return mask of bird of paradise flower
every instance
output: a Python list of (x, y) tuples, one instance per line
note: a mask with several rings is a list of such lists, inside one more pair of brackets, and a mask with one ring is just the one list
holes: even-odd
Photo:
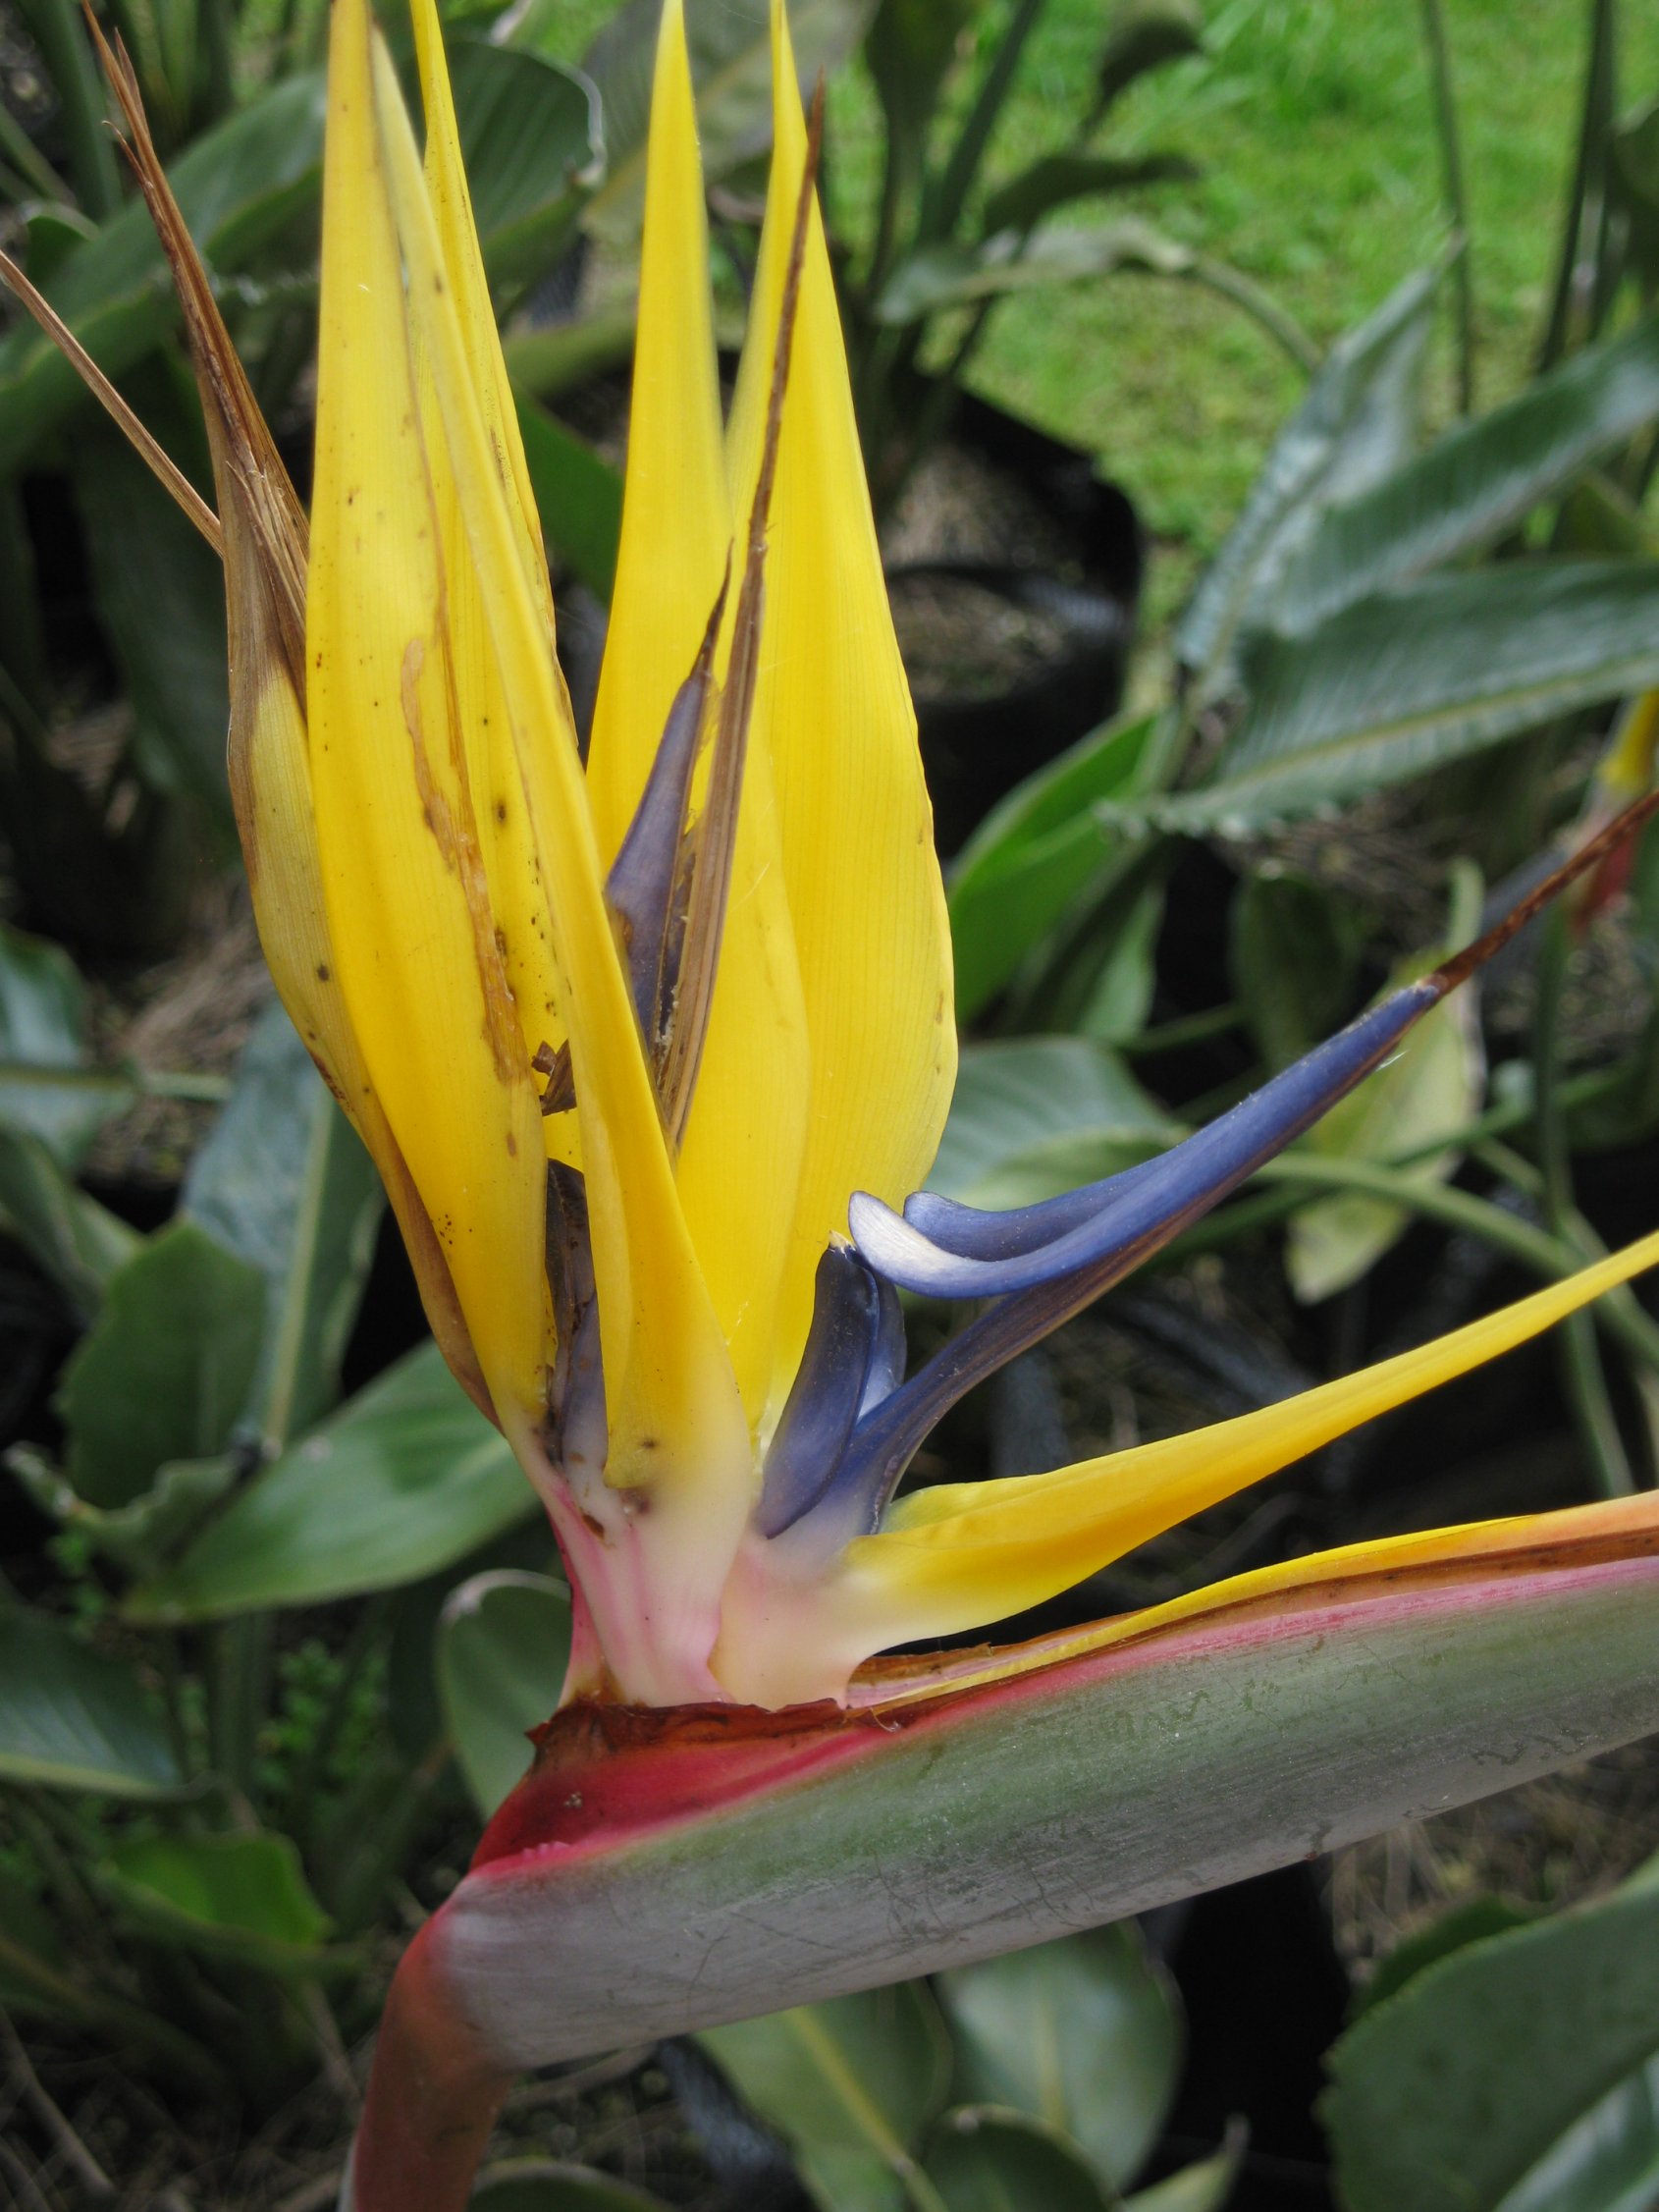
[[(1659, 1681), (1647, 1655), (1659, 1514), (1654, 1497), (1353, 1546), (1227, 1582), (1152, 1610), (1010, 1647), (880, 1656), (999, 1621), (1082, 1581), (1165, 1528), (1548, 1326), (1659, 1259), (1656, 1237), (1417, 1351), (1215, 1428), (1018, 1480), (898, 1490), (919, 1444), (963, 1393), (1153, 1254), (1373, 1069), (1513, 926), (1406, 988), (1167, 1156), (1025, 1211), (989, 1214), (922, 1194), (955, 1075), (948, 930), (912, 714), (883, 589), (785, 14), (775, 0), (775, 150), (765, 229), (734, 405), (722, 427), (693, 96), (679, 0), (667, 0), (656, 63), (625, 501), (611, 627), (585, 770), (557, 660), (546, 557), (472, 222), (434, 0), (412, 6), (426, 129), (422, 152), (365, 0), (333, 0), (314, 481), (309, 526), (259, 413), (152, 149), (131, 73), (109, 56), (136, 171), (178, 277), (213, 452), (220, 514), (193, 512), (225, 556), (232, 669), (231, 779), (262, 940), (285, 1004), (385, 1177), (438, 1342), (543, 1497), (568, 1568), (577, 1627), (562, 1708), (456, 1894), (410, 1948), (392, 1993), (347, 2202), (458, 2206), (513, 2069), (959, 1961), (1177, 1895), (1659, 1726)], [(908, 1374), (900, 1290), (980, 1304), (940, 1352)]]

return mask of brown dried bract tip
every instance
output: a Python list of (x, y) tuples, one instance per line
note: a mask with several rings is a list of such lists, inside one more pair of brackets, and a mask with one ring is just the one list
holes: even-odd
[(1631, 804), (1553, 870), (1495, 925), (1433, 971), (1431, 981), (1442, 996), (1459, 986), (1507, 944), (1564, 890), (1599, 864), (1612, 851), (1638, 833), (1659, 808), (1659, 788)]
[(205, 269), (167, 180), (152, 139), (134, 72), (119, 37), (113, 47), (88, 7), (87, 23), (130, 135), (121, 141), (173, 272), (203, 406), (222, 514), (234, 511), (234, 527), (227, 533), (227, 579), (235, 654), (243, 620), (270, 629), (297, 696), (304, 697), (304, 604), (308, 538), (305, 516), (231, 341)]
[(114, 420), (165, 489), (218, 555), (223, 553), (223, 535), (219, 519), (51, 306), (19, 266), (0, 251), (0, 277)]
[(761, 462), (748, 521), (744, 567), (733, 620), (732, 639), (721, 703), (707, 795), (698, 826), (699, 847), (691, 884), (672, 1030), (664, 1062), (660, 1097), (669, 1139), (677, 1145), (683, 1136), (706, 1038), (730, 882), (749, 730), (753, 710), (763, 609), (766, 537), (780, 442), (781, 418), (799, 304), (810, 218), (822, 147), (825, 85), (821, 75), (814, 94), (802, 179), (795, 209), (773, 363)]

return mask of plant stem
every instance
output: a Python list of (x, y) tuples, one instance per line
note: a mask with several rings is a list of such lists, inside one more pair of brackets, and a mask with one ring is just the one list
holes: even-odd
[(139, 2006), (87, 1990), (0, 1929), (0, 1966), (10, 1977), (32, 1991), (47, 2007), (150, 2054), (175, 2075), (198, 2087), (222, 2094), (225, 2080), (207, 2053), (191, 2038)]
[(96, 221), (103, 222), (120, 207), (121, 193), (113, 140), (106, 126), (107, 108), (101, 83), (73, 0), (20, 0), (20, 11), (38, 49), (58, 99), (77, 191), (82, 210)]
[(1242, 1007), (1234, 1001), (1204, 1009), (1146, 1029), (1117, 1048), (1127, 1057), (1146, 1057), (1183, 1050), (1232, 1032), (1243, 1025), (1245, 1018)]
[[(1545, 1229), (1562, 1238), (1575, 1212), (1570, 1163), (1556, 1084), (1561, 1055), (1561, 1008), (1570, 951), (1566, 918), (1558, 907), (1546, 916), (1538, 967), (1534, 1042), (1536, 1080), (1536, 1124), (1541, 1179), (1540, 1199)], [(1603, 1496), (1632, 1495), (1636, 1486), (1619, 1431), (1589, 1315), (1575, 1315), (1565, 1323), (1560, 1341), (1564, 1379), (1584, 1447)]]
[(1200, 254), (1183, 273), (1184, 279), (1228, 299), (1252, 317), (1308, 375), (1321, 364), (1322, 352), (1296, 320), (1266, 291), (1230, 264)]
[(1458, 118), (1444, 16), (1440, 0), (1421, 0), (1423, 32), (1429, 60), (1445, 199), (1452, 226), (1461, 243), (1456, 263), (1459, 412), (1468, 417), (1474, 409), (1474, 309), (1471, 235), (1464, 180)]
[(1589, 40), (1574, 177), (1569, 192), (1556, 278), (1536, 365), (1539, 374), (1555, 365), (1570, 350), (1574, 299), (1586, 206), (1593, 193), (1599, 192), (1605, 169), (1605, 147), (1615, 100), (1614, 66), (1614, 0), (1591, 0)]
[(209, 1729), (212, 1757), (216, 1771), (246, 1799), (254, 1798), (258, 1736), (266, 1715), (272, 1632), (271, 1615), (255, 1612), (225, 1622), (214, 1631), (209, 1685)]

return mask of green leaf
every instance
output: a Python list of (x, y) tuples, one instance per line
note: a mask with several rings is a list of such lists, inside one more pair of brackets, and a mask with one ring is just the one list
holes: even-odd
[(887, 190), (910, 196), (919, 191), (926, 168), (930, 133), (945, 83), (957, 60), (963, 34), (979, 12), (982, 0), (880, 0), (864, 41), (863, 56), (883, 108), (886, 131)]
[[(1321, 1117), (1302, 1140), (1302, 1147), (1320, 1158), (1382, 1162), (1435, 1144), (1444, 1149), (1398, 1172), (1404, 1184), (1419, 1186), (1445, 1180), (1457, 1167), (1461, 1156), (1444, 1148), (1446, 1139), (1473, 1119), (1482, 1099), (1484, 1065), (1474, 1000), (1466, 993), (1452, 995), (1427, 1014), (1385, 1064)], [(1409, 1207), (1357, 1194), (1325, 1198), (1298, 1211), (1288, 1227), (1286, 1268), (1297, 1299), (1313, 1304), (1360, 1280), (1404, 1232), (1413, 1217)], [(1420, 960), (1396, 973), (1401, 984), (1422, 968)]]
[(434, 1345), (426, 1344), (403, 1359), (334, 1416), (259, 1473), (168, 1572), (136, 1591), (127, 1605), (133, 1618), (173, 1621), (220, 1618), (268, 1607), (317, 1603), (416, 1581), (447, 1566), (537, 1510), (535, 1498), (500, 1434), (486, 1424), (447, 1371)]
[(754, 2110), (791, 2144), (810, 2191), (827, 2212), (906, 2212), (914, 2146), (944, 2101), (949, 2075), (949, 2042), (932, 1999), (920, 1984), (902, 1983), (708, 2031), (698, 2037)]
[(445, 1722), (461, 1771), (480, 1814), (487, 1819), (523, 1775), (530, 1761), (527, 1733), (547, 1720), (558, 1702), (570, 1646), (570, 1602), (567, 1588), (551, 1578), (508, 1568), (474, 1575), (449, 1595), (440, 1620), (434, 1659)]
[(181, 1197), (181, 1213), (265, 1278), (265, 1324), (253, 1395), (266, 1447), (274, 1451), (327, 1411), (338, 1398), (340, 1367), (370, 1265), (383, 1200), (374, 1166), (318, 1074), (285, 1011), (274, 1004), (262, 1019), (244, 1051), (231, 1098), (190, 1165)]
[(158, 1706), (144, 1687), (136, 1668), (96, 1652), (63, 1622), (11, 1604), (0, 1604), (0, 1774), (11, 1780), (130, 1798), (150, 1798), (176, 1790), (183, 1782)]
[(1613, 2205), (1644, 2207), (1659, 2177), (1659, 2016), (1653, 1964), (1659, 1956), (1659, 1883), (1653, 1862), (1611, 1895), (1536, 1924), (1472, 1944), (1415, 1976), (1397, 1996), (1368, 2010), (1338, 2043), (1329, 2062), (1333, 2079), (1322, 2105), (1344, 2200), (1356, 2212), (1609, 2212)]
[(295, 1845), (288, 1836), (265, 1832), (213, 1835), (171, 1834), (124, 1839), (115, 1845), (98, 1870), (101, 1885), (123, 1915), (155, 1940), (275, 1973), (312, 1974), (327, 1961), (322, 1946), (331, 1924), (306, 1883)]
[(1138, 2190), (1123, 2200), (1122, 2212), (1220, 2212), (1231, 2196), (1243, 2156), (1246, 2131), (1236, 2123), (1229, 2128), (1227, 2140), (1215, 2154), (1193, 2164), (1143, 2190)]
[(492, 285), (515, 287), (548, 271), (573, 238), (587, 192), (603, 172), (604, 143), (598, 91), (585, 75), (538, 55), (474, 37), (451, 40), (449, 56), (460, 139), (477, 231)]
[(1427, 581), (1357, 604), (1301, 640), (1262, 633), (1252, 639), (1246, 671), (1250, 707), (1205, 783), (1186, 792), (1134, 804), (1105, 801), (1098, 811), (1108, 825), (1239, 836), (1383, 788), (1484, 750), (1560, 715), (1659, 683), (1659, 563), (1536, 562)]
[(110, 1279), (136, 1254), (142, 1241), (125, 1222), (76, 1187), (42, 1140), (0, 1127), (0, 1231), (14, 1238), (61, 1291), (82, 1322), (90, 1320), (99, 1307)]
[(1354, 2018), (1399, 1993), (1418, 1973), (1470, 1945), (1537, 1921), (1539, 1911), (1499, 1896), (1481, 1895), (1450, 1910), (1421, 1929), (1402, 1940), (1379, 1964), (1369, 1981), (1363, 1986), (1354, 2010)]
[(1365, 948), (1365, 927), (1351, 898), (1297, 875), (1260, 873), (1243, 880), (1233, 905), (1229, 949), (1232, 979), (1253, 1036), (1270, 1070), (1284, 1068), (1340, 1026), (1354, 1008), (1360, 962)]
[(975, 833), (951, 871), (948, 895), (954, 956), (957, 1016), (965, 1024), (1011, 978), (1031, 951), (1046, 938), (1111, 861), (1120, 841), (1100, 826), (1092, 809), (1097, 800), (1133, 797), (1143, 787), (1146, 769), (1157, 750), (1160, 717), (1145, 715), (1110, 723), (1027, 779), (1001, 801)]
[(257, 1271), (186, 1220), (161, 1231), (109, 1278), (103, 1308), (64, 1370), (57, 1402), (68, 1432), (67, 1471), (78, 1492), (95, 1506), (125, 1506), (146, 1490), (165, 1462), (211, 1457), (225, 1448), (246, 1408), (259, 1357), (266, 1289)]
[(469, 2201), (475, 2212), (669, 2212), (662, 2199), (592, 2169), (553, 2160), (523, 2159), (505, 2161), (485, 2171), (473, 2188)]
[(583, 583), (607, 606), (611, 599), (621, 523), (622, 480), (616, 469), (523, 392), (515, 391), (515, 404), (531, 483), (545, 538)]
[(1128, 0), (1116, 10), (1097, 70), (1097, 91), (1091, 125), (1097, 124), (1130, 85), (1149, 73), (1204, 51), (1203, 17), (1195, 0)]
[(1047, 1037), (999, 1041), (964, 1049), (951, 1109), (928, 1187), (951, 1198), (984, 1207), (1009, 1207), (1035, 1202), (1151, 1157), (1174, 1139), (1176, 1127), (1110, 1048), (1083, 1038)]
[(1659, 415), (1659, 313), (1608, 345), (1580, 351), (1506, 405), (1473, 421), (1462, 423), (1361, 496), (1326, 507), (1291, 561), (1260, 616), (1279, 630), (1304, 631), (1363, 597), (1418, 576), (1495, 540)]
[[(320, 72), (289, 78), (193, 142), (168, 172), (187, 225), (209, 266), (223, 279), (249, 268), (300, 221), (314, 228), (320, 173), (324, 92)], [(53, 304), (108, 374), (118, 378), (177, 325), (178, 311), (146, 209), (135, 198), (66, 261), (49, 289)], [(88, 404), (78, 377), (44, 336), (27, 323), (0, 342), (0, 477), (32, 461), (43, 437), (70, 413)]]
[(984, 209), (981, 234), (988, 240), (1002, 231), (1025, 231), (1056, 209), (1082, 199), (1104, 196), (1162, 182), (1194, 180), (1200, 172), (1189, 158), (1175, 153), (1154, 151), (1140, 155), (1068, 153), (1044, 155), (989, 196)]
[(110, 1508), (88, 1504), (45, 1455), (29, 1446), (13, 1446), (5, 1461), (39, 1510), (84, 1536), (98, 1550), (131, 1573), (151, 1573), (234, 1485), (242, 1465), (237, 1454), (165, 1463), (149, 1488), (127, 1504)]
[(1134, 1922), (1123, 1922), (940, 1975), (936, 1988), (957, 2041), (956, 2094), (969, 2103), (1011, 2108), (1070, 2136), (1114, 2190), (1133, 2179), (1157, 2139), (1177, 2083), (1182, 2052), (1182, 2025), (1174, 1987), (1149, 1954)]
[(1629, 223), (1631, 256), (1650, 287), (1659, 281), (1659, 97), (1655, 97), (1621, 119), (1610, 136), (1610, 187)]
[(1176, 659), (1206, 694), (1220, 678), (1233, 639), (1256, 604), (1265, 599), (1294, 547), (1324, 503), (1358, 494), (1390, 473), (1410, 452), (1417, 436), (1420, 373), (1441, 268), (1418, 271), (1404, 281), (1372, 316), (1338, 342), (1311, 382), (1304, 400), (1276, 438), (1241, 514), (1196, 590), (1176, 631)]
[(1080, 2150), (1058, 2130), (1020, 2113), (969, 2106), (947, 2113), (931, 2131), (924, 2154), (924, 2170), (947, 2212), (1112, 2212), (1118, 2199), (1108, 2195)]
[(873, 305), (874, 320), (888, 327), (904, 327), (937, 313), (1015, 293), (1055, 285), (1097, 280), (1124, 269), (1166, 277), (1191, 275), (1199, 260), (1193, 250), (1138, 218), (1125, 217), (1096, 228), (1055, 227), (1028, 240), (1004, 231), (977, 245), (938, 244), (927, 246), (897, 263)]
[(60, 946), (0, 922), (0, 1123), (40, 1140), (60, 1163), (72, 1170), (80, 1162), (102, 1123), (129, 1102), (130, 1092), (120, 1083), (105, 1086), (53, 1079), (57, 1070), (73, 1074), (89, 1069), (90, 1053), (84, 985), (72, 959)]
[(1659, 2060), (1657, 2056), (1612, 2088), (1566, 2131), (1558, 2142), (1504, 2198), (1500, 2212), (1650, 2212), (1659, 2197)]
[[(80, 426), (73, 443), (70, 473), (85, 535), (97, 608), (134, 712), (134, 756), (153, 787), (190, 801), (202, 820), (215, 830), (224, 855), (233, 849), (234, 827), (226, 766), (229, 688), (222, 565), (116, 427), (100, 417)], [(147, 423), (175, 450), (183, 441), (165, 434), (178, 407), (163, 404), (161, 380), (152, 376), (131, 397)]]
[[(696, 97), (705, 181), (716, 182), (771, 144), (771, 56), (769, 14), (693, 0), (687, 11), (687, 33)], [(615, 243), (635, 237), (642, 215), (646, 138), (660, 0), (630, 0), (605, 25), (584, 58), (583, 69), (601, 92), (607, 155), (607, 176), (584, 209), (583, 227)], [(789, 19), (796, 63), (808, 97), (820, 72), (828, 73), (858, 44), (873, 12), (874, 0), (791, 0)]]

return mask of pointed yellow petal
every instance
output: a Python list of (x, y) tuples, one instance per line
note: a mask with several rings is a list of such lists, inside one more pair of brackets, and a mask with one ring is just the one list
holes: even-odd
[[(790, 1377), (810, 1320), (813, 1274), (830, 1234), (844, 1231), (849, 1193), (863, 1187), (897, 1205), (926, 1176), (943, 1121), (956, 1066), (948, 930), (909, 695), (894, 637), (862, 464), (834, 291), (821, 219), (815, 206), (810, 223), (770, 532), (756, 736), (771, 749), (784, 881), (802, 980), (813, 1070), (808, 1135), (782, 1288), (777, 1379)], [(774, 0), (775, 148), (762, 253), (728, 447), (735, 505), (745, 513), (760, 462), (768, 382), (807, 145), (785, 15)]]
[(475, 397), (413, 143), (390, 63), (377, 45), (374, 60), (376, 118), (409, 300), (443, 446), (427, 445), (427, 468), (457, 507), (501, 678), (499, 696), (510, 727), (531, 830), (539, 910), (546, 915), (569, 1035), (600, 1311), (611, 1453), (605, 1476), (613, 1485), (697, 1497), (706, 1508), (713, 1540), (725, 1541), (746, 1508), (750, 1483), (747, 1441), (730, 1370), (684, 1227), (642, 1046), (605, 902), (591, 816), (575, 751), (558, 738), (557, 685), (538, 610), (525, 582)]
[(430, 1325), (453, 1371), (486, 1416), (493, 1412), (443, 1253), (373, 1090), (346, 1010), (321, 885), (303, 707), (307, 533), (305, 517), (230, 339), (206, 274), (161, 166), (131, 69), (93, 29), (129, 132), (129, 151), (176, 283), (199, 389), (222, 515), (232, 688), (228, 774), (260, 937), (279, 995), (311, 1054), (376, 1161), (405, 1239)]
[(849, 1545), (834, 1585), (825, 1595), (826, 1638), (848, 1667), (879, 1649), (932, 1635), (952, 1634), (1013, 1614), (1084, 1580), (1155, 1535), (1292, 1463), (1362, 1424), (1525, 1342), (1659, 1261), (1659, 1232), (1558, 1283), (1414, 1351), (1233, 1421), (1044, 1475), (927, 1489), (898, 1500), (880, 1533)]
[(508, 1430), (536, 1420), (545, 1394), (542, 1118), (496, 942), (449, 655), (445, 592), (399, 248), (390, 213), (371, 99), (368, 19), (361, 0), (340, 0), (331, 34), (314, 513), (306, 635), (311, 778), (323, 891), (342, 991), (370, 1083), (441, 1246), (493, 1400)]
[[(436, 0), (410, 0), (426, 132), (426, 176), (431, 206), (477, 401), (498, 477), (512, 522), (525, 576), (544, 611), (551, 644), (554, 627), (552, 601), (542, 534), (473, 219)], [(561, 685), (565, 732), (574, 743), (574, 726)]]
[[(454, 488), (435, 484), (458, 707), (499, 944), (528, 1055), (563, 1045), (565, 1032), (527, 808), (492, 643)], [(554, 655), (554, 617), (544, 546), (475, 231), (435, 0), (415, 0), (412, 14), (426, 123), (426, 175), (429, 203), (469, 377), (528, 589), (545, 621), (548, 656)], [(574, 1114), (548, 1116), (542, 1129), (550, 1158), (580, 1165)], [(544, 741), (576, 746), (575, 728), (562, 678), (553, 687), (560, 721)], [(423, 357), (416, 359), (428, 439), (441, 442)]]
[[(710, 308), (708, 244), (694, 101), (680, 0), (670, 0), (663, 14), (654, 85), (624, 512), (609, 638), (589, 753), (588, 782), (603, 854), (614, 856), (637, 806), (673, 695), (688, 674), (730, 560), (732, 531)], [(749, 1419), (759, 1420), (771, 1384), (774, 1321), (806, 1134), (807, 1052), (804, 1011), (780, 866), (767, 748), (751, 736), (709, 1033), (675, 1176), (689, 1231), (730, 1352)]]
[(667, 0), (659, 33), (648, 143), (647, 181), (623, 512), (608, 641), (589, 748), (588, 782), (600, 848), (607, 864), (615, 856), (642, 793), (670, 704), (692, 667), (725, 573), (732, 533), (730, 502), (725, 479), (710, 293), (703, 183), (681, 0)]

